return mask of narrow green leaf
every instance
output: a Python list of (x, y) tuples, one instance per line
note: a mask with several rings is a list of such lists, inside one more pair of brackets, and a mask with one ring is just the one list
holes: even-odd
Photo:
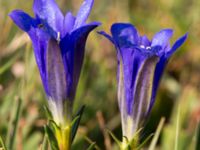
[(15, 142), (16, 136), (18, 125), (18, 123), (20, 118), (21, 112), (22, 100), (20, 97), (18, 100), (17, 107), (15, 115), (11, 128), (12, 128), (11, 133), (9, 133), (10, 136), (9, 141), (9, 145), (8, 143), (9, 150), (13, 150), (13, 147)]
[(51, 150), (59, 150), (59, 146), (58, 145), (57, 140), (51, 128), (47, 125), (43, 128), (45, 128), (45, 132), (48, 138), (51, 148)]
[(54, 131), (57, 130), (61, 130), (61, 129), (56, 123), (54, 120), (49, 120), (49, 123), (48, 124), (50, 128)]
[(200, 150), (200, 122), (199, 122), (197, 131), (196, 142), (196, 148), (194, 149), (199, 150)]
[(116, 136), (108, 129), (107, 130), (108, 132), (116, 143), (117, 143), (118, 146), (121, 147), (121, 143), (122, 144), (120, 140), (118, 140)]
[(71, 139), (72, 143), (74, 139), (79, 125), (80, 121), (82, 117), (83, 111), (84, 113), (85, 106), (83, 105), (75, 116), (75, 118), (72, 125), (72, 137), (71, 135), (72, 141)]
[(144, 128), (140, 128), (140, 129), (136, 131), (131, 141), (128, 141), (128, 139), (127, 140), (128, 142), (126, 143), (130, 143), (128, 144), (132, 147), (138, 146), (137, 145), (139, 137), (140, 134), (143, 129)]
[(16, 61), (19, 56), (20, 55), (16, 55), (16, 56), (7, 62), (7, 63), (0, 67), (0, 76), (2, 74), (11, 67), (14, 62)]
[(156, 130), (156, 132), (153, 138), (149, 147), (149, 150), (154, 150), (157, 142), (162, 129), (164, 125), (165, 119), (166, 118), (162, 117)]
[(89, 138), (86, 136), (84, 136), (84, 138), (89, 144), (90, 142), (90, 146), (93, 144), (94, 144), (94, 146), (95, 149), (97, 150), (101, 150), (100, 147), (99, 148), (97, 144), (95, 144), (94, 143), (96, 142), (94, 142)]
[(139, 150), (149, 141), (154, 134), (150, 134), (138, 147), (135, 149)]
[(95, 147), (96, 143), (95, 142), (91, 144), (87, 149), (88, 150), (93, 150)]
[(43, 108), (44, 108), (46, 116), (49, 120), (52, 120), (53, 118), (51, 111), (47, 108), (49, 107), (44, 106)]
[(175, 145), (174, 150), (178, 150), (178, 141), (179, 135), (180, 125), (179, 127), (180, 121), (180, 107), (178, 104), (178, 109), (176, 123), (176, 134), (175, 139), (175, 143), (174, 147)]
[(48, 150), (48, 142), (46, 134), (45, 135), (42, 143), (41, 150)]
[(3, 150), (7, 150), (7, 149), (4, 142), (3, 141), (2, 137), (0, 135), (0, 144), (3, 149)]

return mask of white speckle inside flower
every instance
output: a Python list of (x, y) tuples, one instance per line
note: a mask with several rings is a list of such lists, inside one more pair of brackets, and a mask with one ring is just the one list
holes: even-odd
[(144, 45), (140, 45), (140, 48), (148, 50), (152, 49), (151, 48), (150, 46), (145, 47)]
[(60, 41), (60, 32), (57, 32), (57, 40), (59, 44)]
[(149, 50), (152, 48), (149, 46), (147, 46), (146, 49)]
[(145, 46), (144, 45), (140, 45), (140, 48), (145, 48)]

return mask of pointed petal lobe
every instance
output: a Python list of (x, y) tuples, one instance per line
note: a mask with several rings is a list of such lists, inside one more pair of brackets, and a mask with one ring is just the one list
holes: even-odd
[(31, 26), (35, 26), (35, 24), (34, 19), (27, 14), (21, 10), (16, 10), (12, 11), (9, 15), (13, 21), (14, 21), (16, 25), (24, 31), (26, 32), (30, 31), (31, 27)]
[(115, 42), (116, 43), (118, 44), (119, 48), (122, 47), (129, 47), (138, 43), (139, 37), (136, 29), (133, 25), (126, 23), (117, 23), (112, 25), (111, 30), (112, 35)]
[(74, 28), (75, 29), (79, 28), (80, 26), (84, 25), (89, 15), (89, 14), (91, 11), (94, 1), (95, 0), (84, 0), (84, 1), (81, 6), (79, 12), (77, 14), (75, 23)]
[(144, 47), (150, 46), (151, 43), (147, 37), (148, 36), (143, 35), (145, 36), (141, 36), (140, 39), (140, 45), (146, 46)]
[(58, 6), (54, 0), (34, 0), (33, 9), (34, 12), (36, 16), (37, 16), (41, 19), (45, 20), (55, 31), (60, 32), (62, 31), (63, 25), (64, 17)]
[(173, 30), (171, 29), (164, 29), (160, 31), (161, 32), (156, 33), (152, 40), (152, 42), (151, 46), (153, 47), (154, 46), (159, 46), (157, 45), (162, 46), (162, 49), (164, 49), (167, 45), (169, 43), (169, 39), (171, 38), (173, 34)]
[(68, 12), (65, 17), (64, 20), (64, 28), (63, 26), (64, 32), (64, 36), (66, 33), (70, 33), (70, 30), (71, 32), (74, 26), (74, 24), (76, 19), (71, 12)]
[[(75, 92), (77, 86), (83, 62), (84, 54), (85, 50), (85, 46), (88, 34), (95, 28), (100, 24), (98, 23), (90, 23), (92, 24), (85, 25), (74, 31), (68, 36), (70, 37), (65, 37), (62, 42), (61, 40), (60, 46), (62, 50), (62, 54), (64, 61), (65, 70), (68, 70), (71, 75), (73, 78), (73, 82), (71, 94), (71, 98), (73, 99), (75, 95), (74, 96)], [(72, 61), (72, 65), (71, 63)], [(72, 68), (73, 66), (73, 70)], [(67, 43), (69, 44), (66, 44)]]
[(98, 34), (100, 34), (104, 36), (105, 37), (114, 44), (115, 44), (115, 43), (113, 39), (110, 35), (103, 31), (98, 31)]
[(174, 44), (171, 49), (171, 50), (166, 53), (166, 57), (169, 58), (180, 46), (184, 43), (188, 36), (188, 33), (186, 33), (186, 34), (179, 38)]

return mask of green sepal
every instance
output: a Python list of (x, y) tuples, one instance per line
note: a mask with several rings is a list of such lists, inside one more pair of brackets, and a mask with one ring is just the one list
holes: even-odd
[(88, 150), (93, 150), (95, 147), (96, 143), (95, 142), (91, 144), (87, 149)]
[(61, 129), (56, 123), (54, 120), (49, 120), (48, 125), (53, 131), (55, 134), (56, 130), (61, 130)]
[(59, 148), (57, 140), (54, 133), (51, 128), (47, 125), (44, 127), (45, 131), (45, 132), (48, 138), (50, 144), (51, 150), (59, 150)]
[(122, 145), (122, 142), (119, 140), (118, 139), (108, 128), (107, 131), (111, 136), (115, 142), (116, 142), (119, 147), (123, 146)]
[(154, 134), (151, 134), (139, 145), (138, 146), (136, 149), (140, 150), (152, 137)]
[(107, 129), (108, 133), (112, 136), (113, 139), (117, 144), (121, 150), (131, 150), (135, 149), (134, 150), (138, 149), (137, 146), (138, 142), (138, 138), (142, 130), (142, 128), (138, 130), (137, 130), (133, 136), (133, 138), (129, 141), (127, 137), (125, 136), (123, 136), (123, 142), (122, 142), (119, 140), (117, 138), (111, 131)]
[(53, 120), (53, 116), (51, 112), (48, 107), (45, 106), (43, 107), (45, 112), (46, 117), (50, 120)]
[(85, 107), (85, 105), (83, 105), (79, 110), (75, 116), (72, 122), (72, 126), (71, 139), (72, 143), (74, 139), (79, 125), (80, 123), (80, 121), (82, 117), (82, 115), (84, 111)]
[(130, 146), (130, 149), (136, 148), (138, 143), (138, 138), (140, 134), (143, 129), (144, 128), (141, 128), (137, 130), (133, 136), (133, 138), (129, 141), (127, 142), (128, 146), (129, 148)]

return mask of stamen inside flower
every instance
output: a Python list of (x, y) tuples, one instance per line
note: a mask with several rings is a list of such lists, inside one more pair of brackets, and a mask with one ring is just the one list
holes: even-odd
[(59, 44), (60, 41), (60, 32), (57, 32), (57, 39), (56, 39)]
[(148, 50), (152, 49), (151, 48), (150, 46), (145, 47), (144, 45), (140, 45), (140, 48)]
[(141, 48), (145, 49), (145, 46), (144, 45), (140, 45), (140, 49)]
[(152, 48), (149, 46), (147, 46), (146, 49), (149, 50)]

